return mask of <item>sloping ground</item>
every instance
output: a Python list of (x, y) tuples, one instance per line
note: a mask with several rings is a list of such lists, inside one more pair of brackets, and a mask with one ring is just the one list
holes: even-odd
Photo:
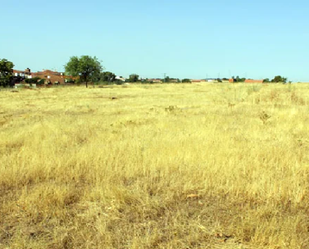
[(177, 85), (133, 85), (122, 87), (116, 86), (109, 88), (72, 88), (29, 90), (14, 92), (0, 92), (0, 248), (200, 248), (309, 248), (309, 217), (309, 152), (308, 113), (309, 87), (305, 85), (288, 86), (280, 85), (181, 84)]

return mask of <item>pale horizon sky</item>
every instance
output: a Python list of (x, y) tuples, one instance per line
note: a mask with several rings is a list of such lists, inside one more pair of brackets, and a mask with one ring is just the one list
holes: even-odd
[(122, 0), (91, 0), (85, 1), (61, 0), (47, 1), (30, 0), (26, 1), (0, 1), (1, 12), (0, 19), (2, 26), (0, 37), (0, 59), (5, 58), (13, 62), (16, 69), (22, 70), (28, 67), (34, 72), (44, 69), (64, 71), (64, 66), (72, 56), (90, 55), (98, 58), (106, 70), (125, 77), (134, 72), (142, 77), (162, 78), (165, 72), (169, 77), (199, 79), (209, 77), (226, 77), (237, 76), (257, 79), (272, 78), (276, 75), (282, 75), (292, 81), (309, 81), (308, 66), (309, 51), (307, 45), (309, 38), (309, 18), (307, 13), (309, 9), (309, 2), (304, 0), (289, 1), (285, 0), (236, 1), (178, 0), (155, 1), (137, 0), (126, 1)]

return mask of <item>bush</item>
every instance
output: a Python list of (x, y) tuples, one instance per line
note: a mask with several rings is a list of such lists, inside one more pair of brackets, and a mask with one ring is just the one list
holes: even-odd
[(35, 84), (40, 80), (42, 79), (39, 77), (35, 77), (33, 78), (27, 78), (25, 79), (25, 83), (32, 84), (33, 83)]
[(98, 85), (110, 85), (111, 83), (112, 82), (104, 81), (100, 80), (97, 84)]
[(234, 75), (232, 78), (234, 83), (240, 83), (245, 82), (246, 78), (240, 78), (238, 75), (235, 79)]
[(182, 83), (191, 83), (191, 80), (186, 78), (182, 80)]
[(129, 82), (133, 83), (138, 81), (139, 79), (139, 75), (137, 74), (131, 74), (129, 77), (128, 82)]
[(286, 83), (287, 82), (287, 78), (283, 77), (279, 75), (277, 76), (275, 76), (274, 79), (271, 80), (272, 83), (277, 83), (281, 82), (282, 83)]
[(145, 79), (141, 81), (141, 84), (153, 84), (153, 81), (148, 79)]
[(84, 82), (80, 79), (82, 78), (77, 78), (79, 79), (76, 79), (74, 83), (79, 84), (83, 83)]
[(126, 83), (131, 82), (126, 80), (125, 82), (120, 80), (118, 80), (116, 79), (114, 82), (115, 84), (120, 85), (124, 84), (126, 81)]
[(44, 85), (45, 84), (45, 80), (43, 79), (41, 79), (37, 81), (37, 85)]
[(66, 80), (65, 78), (65, 83), (75, 83), (75, 80), (71, 79), (72, 78), (67, 78)]

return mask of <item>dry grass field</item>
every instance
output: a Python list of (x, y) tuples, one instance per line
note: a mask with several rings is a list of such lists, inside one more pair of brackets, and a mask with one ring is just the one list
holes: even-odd
[(90, 88), (79, 87), (10, 91), (0, 92), (0, 249), (47, 249), (75, 248), (82, 249), (105, 248), (133, 249), (146, 248), (218, 248), (233, 249), (278, 248), (309, 249), (309, 84), (286, 85), (204, 84), (169, 84), (165, 85), (137, 85)]

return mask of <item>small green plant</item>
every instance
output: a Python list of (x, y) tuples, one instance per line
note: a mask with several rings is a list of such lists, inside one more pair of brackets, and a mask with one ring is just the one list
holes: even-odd
[(75, 80), (71, 79), (72, 78), (67, 78), (66, 80), (65, 78), (65, 83), (75, 83)]
[(269, 115), (264, 111), (261, 113), (260, 113), (259, 117), (260, 119), (263, 123), (265, 125), (267, 121), (272, 117)]
[(182, 83), (191, 83), (191, 80), (187, 78), (186, 78), (182, 80)]
[(41, 80), (38, 80), (36, 84), (39, 85), (44, 85), (45, 81), (44, 79), (39, 79)]
[(25, 82), (29, 84), (35, 83), (33, 84), (35, 84), (40, 80), (42, 79), (39, 77), (35, 77), (33, 78), (29, 78), (25, 79)]
[(166, 108), (165, 107), (165, 111), (172, 113), (173, 112), (177, 111), (179, 108), (176, 106), (170, 106)]

